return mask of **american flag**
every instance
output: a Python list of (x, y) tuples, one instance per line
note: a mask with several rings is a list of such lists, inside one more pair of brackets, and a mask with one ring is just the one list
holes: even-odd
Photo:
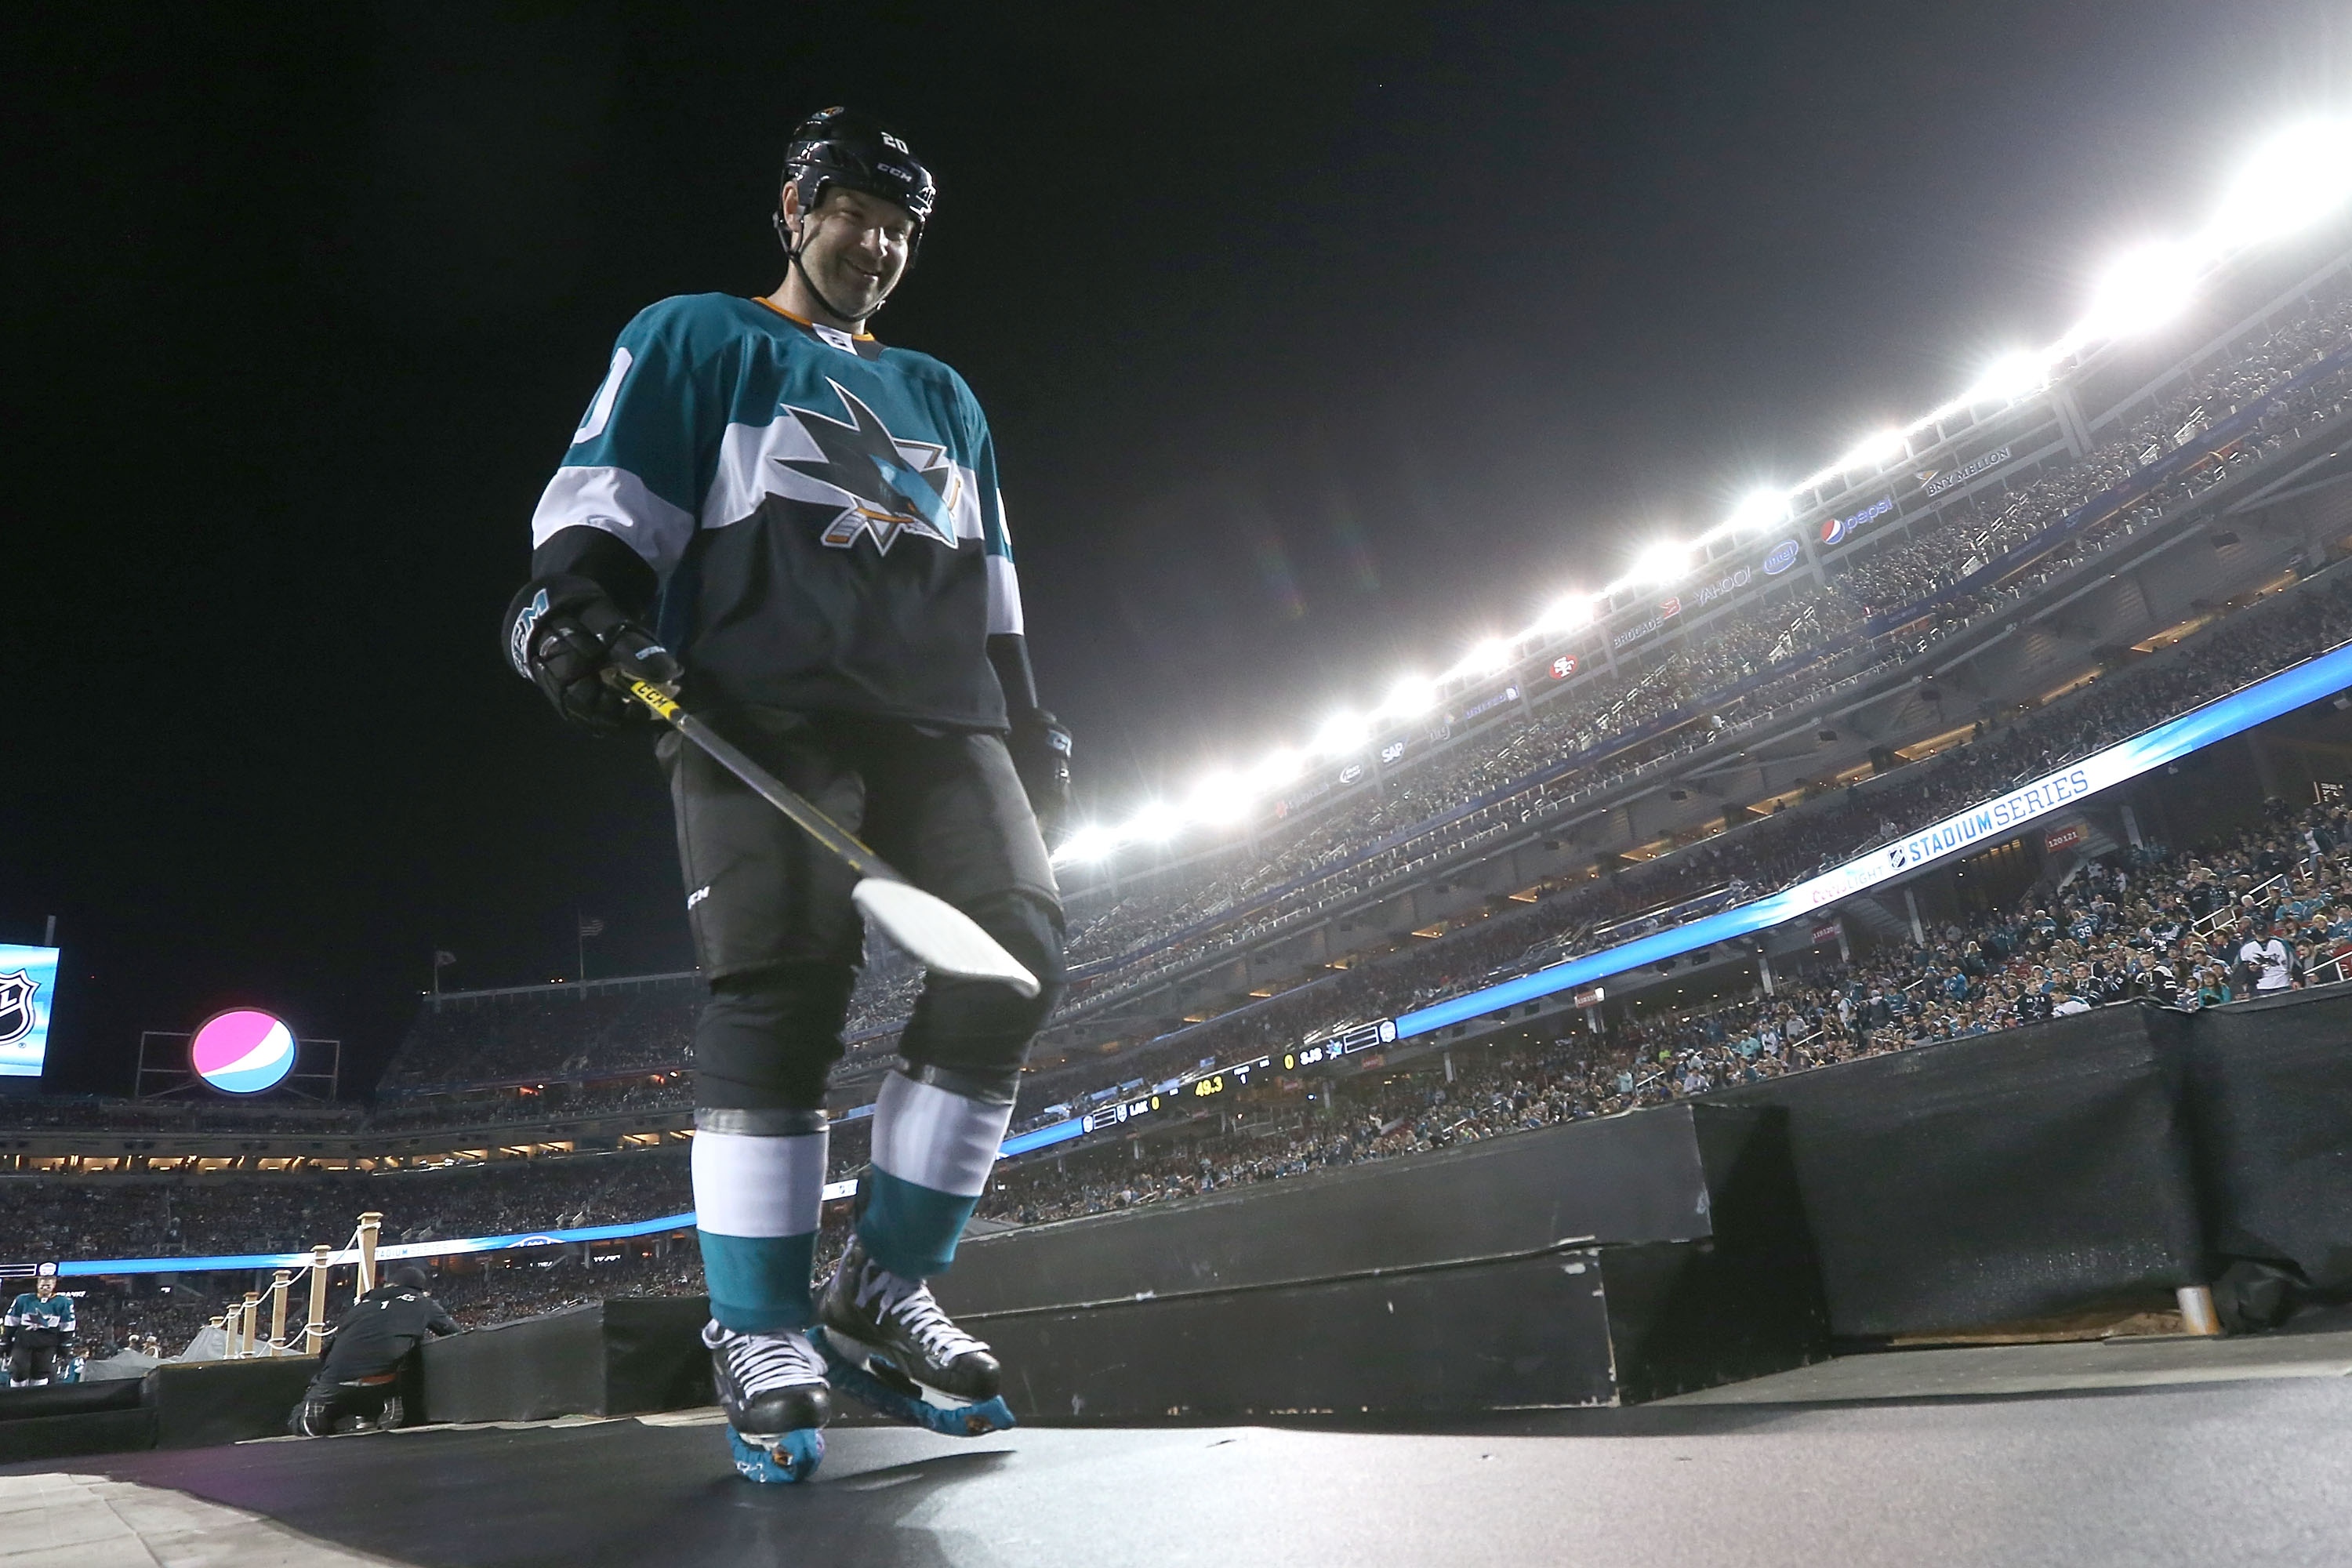
[(605, 923), (601, 918), (590, 917), (581, 917), (578, 921), (578, 935), (584, 939), (602, 935), (605, 929)]

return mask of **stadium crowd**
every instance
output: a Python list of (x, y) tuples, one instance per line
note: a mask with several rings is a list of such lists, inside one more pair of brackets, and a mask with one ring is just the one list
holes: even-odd
[[(1399, 863), (1452, 853), (1496, 828), (1497, 816), (1528, 817), (1527, 803), (1497, 802), (1465, 818), (1440, 820), (1486, 794), (1589, 793), (1669, 750), (1715, 744), (1735, 718), (1744, 725), (1817, 697), (1821, 688), (1903, 658), (2011, 604), (2100, 550), (2132, 535), (2287, 439), (2287, 431), (2342, 413), (2352, 368), (2316, 379), (2218, 460), (2142, 491), (2129, 484), (2134, 474), (2352, 339), (2352, 301), (2313, 312), (2240, 355), (2191, 377), (2156, 408), (2084, 458), (1998, 495), (1957, 497), (1906, 537), (1856, 556), (1823, 586), (1800, 581), (1783, 596), (1733, 608), (1683, 639), (1640, 674), (1597, 671), (1516, 725), (1507, 722), (1412, 765), (1297, 826), (1262, 832), (1253, 842), (1091, 898), (1072, 899), (1071, 959), (1077, 965), (1116, 958), (1124, 971), (1180, 939), (1185, 962), (1223, 921), (1248, 922), (1224, 941), (1253, 939), (1283, 914), (1328, 899), (1318, 875), (1343, 871), (1351, 893)], [(1940, 604), (1937, 596), (2002, 554), (2058, 531), (2072, 517), (2075, 526), (2002, 582)], [(1809, 656), (1888, 616), (1902, 623), (1829, 668)], [(1671, 718), (1675, 731), (1627, 750), (1616, 742)], [(1596, 771), (1564, 779), (1541, 777), (1590, 752)], [(1364, 847), (1391, 836), (1410, 837), (1370, 864)], [(1735, 695), (1732, 688), (1784, 664), (1784, 677)], [(1122, 990), (1156, 977), (1148, 970), (1121, 973)], [(2074, 514), (2113, 491), (2111, 506)]]
[[(2012, 907), (1945, 923), (1840, 963), (1823, 955), (1768, 987), (1746, 970), (1732, 994), (1698, 1006), (1637, 1005), (1598, 1037), (1577, 1028), (1540, 1045), (1456, 1048), (1446, 1073), (1376, 1061), (1352, 1078), (1260, 1077), (1223, 1112), (1166, 1124), (1152, 1153), (1117, 1137), (1000, 1165), (981, 1215), (1004, 1223), (1029, 1224), (1264, 1181), (1700, 1095), (1799, 1070), (2132, 1001), (2191, 1009), (2343, 977), (2336, 955), (2352, 952), (2352, 815), (2335, 805), (2294, 814), (2272, 801), (2258, 825), (2189, 854), (2147, 845), (2053, 870)], [(692, 1207), (686, 1151), (672, 1149), (394, 1175), (92, 1184), (0, 1183), (0, 1232), (34, 1257), (195, 1256), (282, 1250), (342, 1238), (362, 1208), (383, 1212), (387, 1243), (649, 1219)], [(698, 1289), (692, 1248), (634, 1240), (617, 1263), (590, 1262), (591, 1248), (536, 1249), (450, 1281), (446, 1298), (465, 1321), (489, 1321), (601, 1294)], [(860, 1122), (836, 1128), (835, 1175), (855, 1173), (866, 1157)], [(841, 1245), (846, 1205), (835, 1205), (824, 1247)]]
[[(1443, 937), (1361, 963), (1117, 1059), (1121, 1077), (1155, 1079), (1208, 1057), (1229, 1061), (1299, 1040), (1324, 1029), (1400, 1012), (1423, 1002), (1584, 952), (1595, 929), (1717, 889), (1737, 887), (1745, 897), (1771, 890), (2130, 734), (2352, 636), (2352, 588), (2338, 584), (2273, 598), (2011, 722), (1981, 727), (1977, 739), (1865, 785), (1854, 785), (1617, 874), (1557, 889), (1515, 913), (1495, 915)], [(1084, 1091), (1080, 1075), (1103, 1069), (1092, 1063), (1037, 1078), (1033, 1092), (1050, 1100)], [(1626, 940), (1634, 931), (1609, 931), (1609, 940)]]

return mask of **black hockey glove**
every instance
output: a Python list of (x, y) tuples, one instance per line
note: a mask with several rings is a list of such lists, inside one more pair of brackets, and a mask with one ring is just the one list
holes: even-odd
[(509, 664), (539, 687), (563, 720), (598, 735), (614, 733), (629, 717), (633, 706), (604, 682), (603, 672), (609, 665), (635, 677), (673, 689), (684, 673), (677, 660), (648, 632), (630, 621), (603, 587), (583, 575), (557, 574), (536, 579), (520, 591), (507, 611), (504, 643)]
[(1049, 711), (1034, 708), (1013, 717), (1007, 743), (1023, 787), (1049, 847), (1055, 844), (1068, 816), (1071, 801), (1071, 734)]

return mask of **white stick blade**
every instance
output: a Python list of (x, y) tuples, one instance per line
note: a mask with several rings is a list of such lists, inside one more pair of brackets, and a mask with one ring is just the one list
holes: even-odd
[(927, 969), (961, 977), (994, 981), (1008, 984), (1024, 998), (1037, 996), (1040, 987), (1035, 976), (965, 914), (943, 900), (908, 883), (870, 877), (855, 885), (852, 900), (862, 913)]

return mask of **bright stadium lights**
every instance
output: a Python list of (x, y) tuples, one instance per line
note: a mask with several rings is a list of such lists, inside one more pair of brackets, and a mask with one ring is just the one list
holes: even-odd
[(2210, 232), (2219, 245), (2240, 247), (2283, 236), (2327, 216), (2352, 195), (2352, 119), (2315, 121), (2289, 128), (2268, 140), (2245, 164), (2226, 193)]
[(2048, 356), (2023, 350), (2000, 356), (1987, 368), (1959, 401), (1963, 406), (1988, 401), (2011, 401), (2040, 389), (2047, 382)]
[(1314, 752), (1326, 755), (1343, 755), (1361, 749), (1369, 741), (1369, 729), (1364, 720), (1349, 712), (1343, 711), (1329, 718), (1318, 731), (1311, 744)]
[(1117, 849), (1119, 841), (1116, 834), (1100, 826), (1090, 826), (1076, 830), (1062, 845), (1054, 858), (1057, 862), (1089, 864), (1104, 859)]
[(1838, 461), (1841, 469), (1861, 467), (1879, 467), (1905, 454), (1907, 437), (1903, 430), (1889, 428), (1875, 433), (1861, 440)]
[(1679, 580), (1689, 569), (1690, 552), (1688, 547), (1675, 542), (1663, 542), (1645, 549), (1638, 555), (1627, 575), (1632, 584), (1646, 586), (1664, 586)]
[(1127, 824), (1123, 836), (1129, 838), (1161, 844), (1172, 837), (1184, 823), (1181, 814), (1158, 802), (1151, 802), (1143, 806)]
[(1559, 632), (1578, 629), (1591, 623), (1594, 614), (1593, 601), (1589, 597), (1570, 595), (1557, 600), (1548, 606), (1539, 618), (1535, 628), (1538, 632)]
[(2178, 316), (2193, 297), (2198, 279), (2198, 258), (2188, 247), (2173, 244), (2150, 244), (2126, 254), (2111, 266), (2095, 290), (2092, 306), (2078, 331), (2089, 340), (2126, 337), (2158, 328)]
[[(2040, 349), (2021, 349), (1994, 359), (1958, 397), (1907, 425), (1873, 434), (1836, 461), (1784, 489), (1759, 488), (1743, 496), (1722, 521), (1689, 541), (1656, 542), (1640, 552), (1625, 574), (1591, 593), (1566, 595), (1548, 605), (1514, 638), (1483, 640), (1431, 680), (1400, 679), (1381, 705), (1363, 714), (1341, 713), (1325, 721), (1306, 747), (1277, 751), (1234, 781), (1241, 805), (1200, 785), (1182, 808), (1150, 806), (1124, 826), (1088, 828), (1064, 845), (1056, 862), (1102, 858), (1138, 838), (1171, 837), (1188, 823), (1211, 823), (1228, 808), (1244, 816), (1270, 805), (1302, 776), (1307, 761), (1358, 754), (1392, 727), (1433, 710), (1441, 687), (1501, 672), (1540, 640), (1579, 632), (1609, 614), (1611, 602), (1628, 590), (1662, 590), (1685, 578), (1709, 552), (1733, 563), (1722, 542), (1765, 547), (1801, 514), (1832, 505), (1861, 467), (1884, 468), (1906, 455), (1909, 440), (1926, 431), (1929, 444), (1958, 438), (1937, 426), (1980, 405), (2009, 404), (2032, 395), (2084, 365), (2104, 343), (2155, 330), (2181, 315), (2206, 279), (2238, 253), (2336, 214), (2352, 202), (2352, 117), (2315, 118), (2288, 125), (2263, 142), (2226, 187), (2210, 221), (2185, 239), (2147, 244), (2119, 258), (2097, 281), (2087, 310), (2064, 334)], [(1919, 459), (1940, 460), (1924, 445)], [(1657, 605), (1638, 606), (1633, 613), (1655, 614)]]
[(1286, 748), (1270, 752), (1250, 774), (1251, 783), (1261, 791), (1279, 788), (1295, 781), (1303, 770), (1303, 758), (1297, 752)]
[(1241, 819), (1254, 803), (1254, 797), (1242, 780), (1229, 771), (1220, 770), (1203, 777), (1195, 786), (1187, 803), (1188, 815), (1194, 820), (1213, 825), (1226, 825)]
[(1734, 510), (1725, 527), (1733, 531), (1768, 527), (1785, 520), (1789, 510), (1789, 496), (1784, 492), (1769, 489), (1759, 489), (1748, 493)]
[(1407, 677), (1401, 679), (1392, 687), (1383, 706), (1385, 714), (1399, 718), (1414, 718), (1425, 713), (1434, 706), (1436, 699), (1434, 688), (1428, 682), (1417, 677)]

